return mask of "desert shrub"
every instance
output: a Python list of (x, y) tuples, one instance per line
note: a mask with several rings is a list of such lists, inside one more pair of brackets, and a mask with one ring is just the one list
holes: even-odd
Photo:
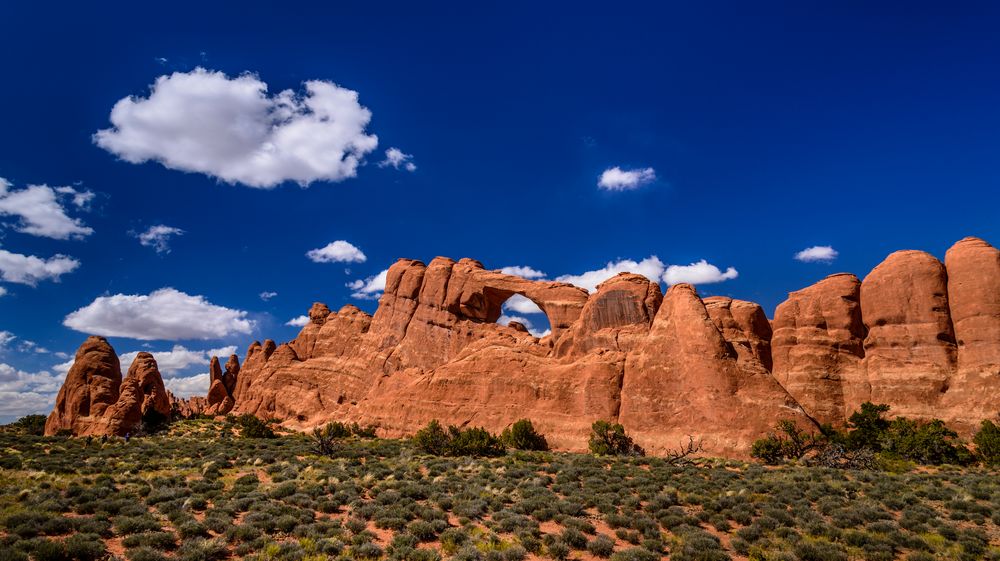
[(63, 543), (58, 541), (46, 539), (40, 539), (33, 544), (31, 555), (33, 561), (70, 561), (70, 558)]
[(973, 441), (976, 446), (977, 452), (981, 460), (986, 464), (990, 466), (995, 466), (1000, 465), (1000, 427), (990, 420), (983, 420), (980, 428), (974, 436)]
[(851, 449), (868, 448), (876, 452), (882, 450), (882, 440), (891, 422), (885, 417), (890, 408), (887, 404), (874, 404), (870, 402), (863, 402), (858, 411), (852, 413), (848, 420), (847, 425), (850, 429), (846, 437), (846, 442)]
[(607, 558), (613, 553), (615, 543), (613, 539), (604, 534), (597, 534), (593, 539), (588, 542), (586, 547), (589, 552), (596, 557)]
[(503, 443), (508, 447), (519, 450), (538, 451), (544, 451), (548, 450), (548, 444), (544, 436), (536, 431), (531, 421), (527, 419), (522, 419), (517, 421), (503, 431), (500, 438)]
[(21, 417), (9, 425), (9, 426), (22, 434), (36, 436), (42, 436), (44, 433), (44, 428), (46, 420), (46, 415), (35, 414)]
[(240, 429), (240, 436), (243, 438), (275, 438), (276, 435), (269, 425), (264, 421), (251, 414), (247, 413), (239, 416), (235, 418), (234, 422)]
[(228, 556), (224, 542), (214, 539), (194, 538), (183, 542), (176, 552), (175, 558), (181, 561), (217, 561)]
[(99, 535), (93, 534), (76, 534), (66, 539), (64, 543), (67, 556), (76, 561), (96, 561), (104, 557), (106, 553), (106, 548)]
[(174, 534), (170, 532), (145, 532), (127, 536), (123, 541), (123, 545), (128, 548), (145, 547), (149, 547), (158, 550), (168, 550), (176, 548), (176, 538)]
[(437, 420), (432, 420), (428, 425), (418, 431), (413, 438), (413, 443), (420, 450), (431, 455), (466, 456), (502, 456), (505, 452), (505, 446), (498, 437), (481, 428), (473, 428), (461, 429), (451, 425), (446, 432)]
[(113, 523), (115, 531), (118, 535), (126, 535), (144, 532), (157, 531), (161, 530), (160, 523), (150, 515), (146, 514), (137, 516), (123, 516), (114, 519)]
[(786, 460), (801, 460), (807, 453), (825, 446), (827, 439), (823, 434), (809, 433), (799, 428), (794, 421), (785, 419), (778, 422), (775, 431), (764, 438), (756, 440), (751, 446), (751, 456), (769, 465), (774, 465)]
[(500, 438), (482, 428), (477, 427), (462, 429), (455, 427), (449, 427), (450, 440), (448, 446), (448, 455), (459, 456), (501, 456), (505, 454), (505, 447)]
[(611, 561), (659, 561), (660, 555), (642, 547), (631, 547), (616, 552), (610, 556)]
[(28, 555), (24, 552), (6, 545), (0, 544), (0, 561), (28, 561)]
[(817, 541), (801, 541), (794, 546), (794, 552), (797, 558), (801, 561), (848, 561), (848, 555), (838, 546), (829, 542)]
[(126, 552), (126, 556), (129, 561), (166, 561), (168, 558), (161, 552), (149, 547), (143, 546), (134, 549), (130, 549)]
[(450, 440), (449, 435), (441, 426), (437, 420), (432, 420), (423, 428), (418, 431), (413, 438), (413, 443), (419, 450), (432, 455), (445, 455)]
[(546, 546), (546, 553), (548, 557), (557, 561), (564, 561), (569, 556), (571, 549), (567, 544), (560, 540), (554, 540)]
[(973, 457), (958, 438), (957, 433), (947, 428), (941, 420), (935, 419), (928, 422), (914, 421), (901, 416), (891, 422), (881, 442), (882, 448), (886, 452), (908, 460), (927, 465), (953, 464), (962, 465), (970, 463)]
[(598, 420), (593, 423), (588, 445), (591, 453), (600, 456), (641, 456), (645, 454), (644, 450), (627, 435), (623, 425), (602, 420)]

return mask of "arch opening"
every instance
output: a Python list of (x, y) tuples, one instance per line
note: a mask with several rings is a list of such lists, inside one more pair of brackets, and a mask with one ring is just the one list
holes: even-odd
[(491, 309), (488, 319), (501, 325), (508, 326), (513, 322), (518, 325), (512, 326), (518, 329), (522, 327), (533, 336), (540, 338), (551, 334), (551, 323), (546, 313), (539, 304), (526, 296), (516, 292), (498, 291), (495, 309)]

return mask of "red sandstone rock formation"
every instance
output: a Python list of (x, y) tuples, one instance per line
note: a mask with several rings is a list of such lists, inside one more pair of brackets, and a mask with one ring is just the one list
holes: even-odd
[(863, 343), (867, 330), (862, 321), (860, 298), (861, 283), (854, 275), (841, 273), (829, 276), (816, 284), (790, 294), (788, 300), (778, 306), (773, 319), (773, 335), (771, 343), (774, 376), (818, 422), (842, 425), (846, 417), (861, 403), (870, 398), (870, 388), (864, 375), (863, 363), (864, 353)]
[[(789, 295), (770, 322), (757, 304), (723, 297), (700, 298), (692, 287), (678, 284), (663, 296), (658, 285), (639, 275), (620, 274), (599, 285), (594, 295), (569, 284), (528, 280), (486, 269), (477, 260), (437, 258), (427, 264), (403, 258), (389, 269), (384, 295), (373, 317), (348, 304), (336, 312), (317, 302), (309, 311), (310, 321), (293, 341), (279, 345), (270, 340), (250, 344), (242, 367), (234, 354), (223, 369), (213, 357), (208, 397), (177, 400), (168, 395), (168, 405), (182, 414), (234, 412), (280, 419), (287, 427), (305, 429), (333, 420), (378, 423), (384, 436), (409, 435), (432, 419), (500, 431), (518, 418), (530, 418), (557, 449), (585, 450), (590, 423), (599, 418), (619, 421), (652, 454), (676, 447), (689, 436), (703, 439), (707, 453), (740, 456), (779, 419), (793, 419), (805, 428), (817, 422), (840, 424), (865, 400), (891, 404), (893, 413), (920, 418), (939, 417), (967, 435), (981, 419), (996, 415), (1000, 385), (1000, 252), (982, 240), (967, 237), (947, 252), (946, 266), (925, 252), (895, 252), (861, 282), (853, 275), (837, 274)], [(103, 339), (91, 338), (82, 346), (47, 425), (48, 433), (67, 427), (81, 435), (119, 429), (114, 419), (134, 420), (136, 404), (161, 403), (158, 392), (128, 380), (149, 369), (135, 364), (123, 384), (116, 356)], [(530, 299), (547, 314), (553, 333), (538, 340), (518, 323), (496, 325), (504, 302), (516, 293)]]
[(122, 435), (137, 431), (145, 415), (155, 412), (169, 419), (171, 412), (170, 397), (164, 386), (153, 355), (145, 352), (139, 352), (126, 377), (122, 380), (118, 356), (105, 338), (93, 336), (87, 339), (77, 352), (75, 360), (57, 397), (56, 406), (46, 422), (45, 432), (48, 436), (67, 429), (77, 436), (94, 435)]
[(92, 426), (118, 401), (122, 377), (118, 356), (104, 337), (90, 336), (78, 349), (74, 361), (58, 394), (53, 412), (49, 415), (45, 427), (45, 434), (52, 435), (65, 430), (71, 431), (75, 434), (91, 434)]

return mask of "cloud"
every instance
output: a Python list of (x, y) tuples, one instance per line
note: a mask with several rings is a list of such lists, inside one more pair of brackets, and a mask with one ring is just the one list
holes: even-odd
[(518, 294), (515, 294), (508, 299), (503, 305), (504, 309), (526, 314), (544, 313), (532, 300)]
[[(151, 353), (156, 361), (160, 372), (165, 377), (171, 377), (195, 365), (207, 365), (212, 356), (221, 357), (223, 361), (236, 352), (237, 346), (228, 346), (214, 349), (202, 350), (192, 350), (180, 345), (174, 345), (170, 351), (155, 351)], [(123, 370), (127, 370), (131, 365), (140, 351), (133, 351), (118, 355)], [(69, 361), (70, 366), (74, 361)]]
[(385, 151), (385, 159), (378, 163), (379, 167), (392, 167), (398, 171), (401, 167), (407, 171), (412, 172), (416, 171), (417, 167), (412, 161), (413, 156), (410, 154), (406, 154), (396, 147), (391, 147)]
[(5, 281), (36, 286), (39, 281), (50, 280), (58, 282), (61, 276), (77, 269), (81, 265), (79, 261), (71, 257), (59, 254), (47, 259), (35, 256), (19, 254), (0, 249), (0, 278)]
[(304, 315), (301, 315), (291, 319), (284, 324), (287, 326), (299, 327), (303, 327), (308, 324), (309, 324), (310, 320), (308, 316)]
[(179, 228), (164, 225), (163, 224), (151, 226), (145, 231), (140, 233), (136, 236), (139, 240), (140, 244), (147, 247), (153, 247), (157, 253), (170, 253), (169, 240), (170, 236), (176, 236), (183, 235), (184, 231)]
[(322, 248), (312, 249), (305, 254), (312, 261), (318, 263), (344, 262), (346, 263), (353, 262), (362, 263), (367, 260), (365, 254), (355, 246), (343, 240), (339, 240), (330, 243)]
[(512, 321), (518, 322), (524, 325), (533, 336), (540, 338), (552, 333), (550, 329), (538, 330), (529, 319), (519, 316), (509, 316), (505, 314), (500, 316), (496, 322), (500, 325), (507, 326)]
[(363, 280), (359, 279), (346, 284), (346, 286), (354, 291), (350, 296), (359, 299), (373, 300), (379, 298), (385, 288), (388, 270), (387, 268), (376, 275), (368, 277)]
[(2, 297), (8, 294), (8, 292), (6, 288), (2, 287), (0, 287), (0, 297)]
[(158, 77), (146, 97), (130, 96), (117, 101), (110, 114), (111, 128), (100, 130), (92, 138), (97, 145), (131, 163), (158, 161), (167, 168), (209, 175), (231, 184), (238, 183), (257, 188), (272, 188), (287, 180), (304, 186), (321, 180), (338, 182), (356, 176), (358, 167), (365, 155), (377, 148), (377, 136), (365, 133), (372, 113), (358, 102), (358, 93), (328, 81), (314, 80), (305, 82), (305, 92), (282, 91), (270, 96), (267, 84), (251, 73), (232, 78), (224, 74), (199, 67), (189, 72), (178, 72)]
[(729, 267), (725, 272), (703, 259), (689, 265), (672, 265), (668, 267), (663, 275), (663, 279), (669, 286), (681, 283), (687, 283), (696, 285), (716, 283), (737, 278), (739, 274), (735, 268)]
[(89, 334), (145, 340), (171, 340), (216, 339), (236, 334), (250, 334), (255, 323), (247, 318), (247, 312), (214, 305), (201, 296), (193, 296), (169, 287), (165, 287), (146, 295), (132, 295), (118, 294), (96, 298), (92, 303), (69, 314), (63, 322), (65, 326)]
[(660, 277), (663, 273), (665, 266), (655, 255), (638, 262), (631, 260), (621, 260), (608, 263), (604, 268), (575, 275), (562, 275), (554, 280), (573, 284), (587, 290), (592, 293), (596, 290), (597, 285), (621, 272), (629, 272), (643, 275), (655, 282), (659, 282)]
[(47, 414), (53, 407), (56, 394), (61, 386), (63, 381), (62, 377), (46, 371), (34, 372), (23, 371), (4, 363), (0, 363), (0, 419), (8, 419), (13, 420), (19, 417), (30, 414)]
[(624, 170), (617, 166), (604, 170), (599, 178), (597, 186), (605, 190), (618, 191), (632, 190), (655, 181), (656, 177), (655, 170), (651, 167), (641, 169), (629, 170)]
[(210, 376), (208, 372), (188, 377), (177, 377), (164, 380), (165, 388), (179, 398), (188, 398), (194, 396), (203, 396), (207, 395), (210, 384)]
[(268, 301), (273, 298), (277, 296), (278, 294), (277, 292), (269, 291), (264, 291), (259, 294), (260, 299), (264, 301)]
[(19, 232), (36, 236), (62, 240), (83, 238), (92, 234), (93, 230), (78, 219), (68, 216), (62, 201), (67, 198), (75, 206), (84, 208), (94, 196), (90, 191), (78, 191), (71, 187), (61, 187), (53, 188), (46, 185), (30, 185), (24, 189), (15, 191), (10, 189), (12, 183), (0, 178), (0, 216), (15, 217), (18, 221), (15, 227)]
[(836, 259), (839, 254), (835, 249), (830, 246), (814, 246), (803, 250), (795, 254), (794, 258), (799, 261), (804, 262), (818, 262), (829, 263)]
[(526, 279), (541, 279), (546, 276), (544, 272), (539, 271), (527, 266), (508, 266), (501, 269), (501, 273), (519, 276)]

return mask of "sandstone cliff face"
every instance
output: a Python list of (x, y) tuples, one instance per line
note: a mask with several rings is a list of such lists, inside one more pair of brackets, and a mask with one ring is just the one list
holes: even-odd
[(853, 275), (834, 275), (810, 287), (793, 293), (775, 312), (773, 350), (775, 376), (816, 420), (840, 425), (864, 401), (891, 404), (893, 414), (926, 419), (938, 417), (967, 437), (983, 419), (995, 416), (1000, 407), (997, 397), (1000, 387), (1000, 251), (979, 238), (965, 238), (947, 251), (945, 264), (921, 251), (896, 251), (872, 271), (860, 284)]
[(772, 355), (774, 376), (802, 406), (819, 422), (840, 425), (855, 408), (870, 397), (870, 389), (863, 368), (864, 349), (863, 344), (868, 330), (862, 321), (860, 298), (861, 282), (852, 274), (834, 274), (807, 288), (791, 293), (788, 300), (778, 306), (773, 321)]
[[(768, 430), (780, 418), (793, 417), (805, 424), (812, 423), (768, 373), (770, 328), (759, 306), (744, 302), (728, 302), (725, 306), (733, 341), (727, 342), (690, 286), (677, 298), (700, 311), (676, 315), (672, 327), (651, 333), (663, 313), (660, 286), (639, 275), (622, 274), (603, 282), (593, 295), (568, 284), (527, 280), (486, 269), (475, 260), (436, 258), (429, 264), (401, 259), (389, 269), (385, 293), (373, 318), (350, 306), (334, 314), (315, 304), (310, 314), (311, 321), (293, 342), (275, 347), (269, 356), (258, 343), (251, 346), (242, 369), (235, 412), (283, 419), (288, 426), (306, 428), (334, 419), (378, 424), (385, 436), (409, 435), (434, 418), (450, 424), (483, 426), (497, 432), (519, 418), (530, 417), (556, 448), (584, 451), (591, 422), (598, 419), (621, 420), (653, 453), (678, 446), (685, 435), (704, 436), (707, 449), (718, 454), (744, 453), (750, 442)], [(505, 301), (517, 293), (535, 302), (548, 315), (553, 335), (538, 339), (516, 326), (496, 325)], [(693, 317), (699, 322), (698, 340), (690, 342), (681, 332)], [(663, 382), (653, 369), (670, 370), (671, 381)], [(674, 401), (661, 398), (660, 393), (681, 392)], [(704, 349), (710, 349), (709, 359), (698, 358)], [(698, 370), (696, 376), (684, 373), (688, 367)]]
[[(769, 431), (779, 419), (791, 418), (804, 428), (812, 426), (812, 421), (763, 366), (755, 360), (740, 361), (738, 353), (713, 321), (705, 304), (690, 285), (678, 284), (669, 289), (641, 352), (629, 355), (626, 366), (619, 419), (635, 436), (637, 441), (653, 452), (664, 452), (685, 442), (688, 437), (702, 438), (706, 449), (722, 455), (734, 455), (746, 452), (753, 441)], [(743, 330), (732, 327), (741, 337), (745, 337)]]
[[(593, 294), (569, 284), (528, 280), (486, 269), (477, 260), (437, 258), (427, 264), (402, 258), (389, 269), (384, 294), (373, 317), (349, 304), (336, 312), (317, 302), (309, 311), (310, 321), (294, 340), (280, 345), (271, 340), (250, 344), (242, 366), (234, 354), (223, 367), (213, 356), (208, 397), (178, 400), (163, 391), (152, 357), (139, 356), (123, 383), (115, 354), (102, 338), (91, 338), (82, 346), (47, 424), (48, 433), (67, 427), (79, 434), (119, 433), (146, 410), (167, 407), (181, 414), (247, 413), (281, 420), (288, 428), (307, 429), (332, 420), (379, 424), (382, 436), (408, 436), (434, 418), (446, 424), (482, 426), (497, 433), (519, 418), (530, 418), (556, 449), (585, 450), (590, 424), (599, 418), (620, 422), (652, 454), (675, 448), (690, 436), (702, 439), (708, 454), (745, 457), (752, 441), (769, 432), (779, 419), (791, 419), (807, 429), (818, 422), (840, 425), (864, 400), (891, 404), (893, 413), (919, 418), (940, 418), (967, 436), (982, 419), (996, 415), (1000, 390), (1000, 252), (982, 240), (967, 237), (948, 251), (944, 265), (930, 254), (912, 250), (893, 253), (861, 282), (852, 274), (837, 274), (789, 295), (770, 322), (758, 304), (725, 297), (700, 298), (693, 286), (676, 285), (664, 296), (658, 285), (639, 275), (621, 274), (604, 281)], [(497, 325), (505, 301), (516, 293), (533, 301), (548, 317), (553, 333), (539, 340), (519, 324)]]
[(144, 415), (153, 411), (169, 419), (171, 412), (170, 396), (164, 386), (154, 358), (151, 354), (144, 352), (138, 354), (123, 382), (117, 355), (105, 338), (92, 336), (87, 339), (77, 352), (75, 360), (58, 395), (55, 408), (46, 421), (45, 434), (51, 435), (67, 429), (77, 436), (98, 435), (123, 435), (138, 430)]

